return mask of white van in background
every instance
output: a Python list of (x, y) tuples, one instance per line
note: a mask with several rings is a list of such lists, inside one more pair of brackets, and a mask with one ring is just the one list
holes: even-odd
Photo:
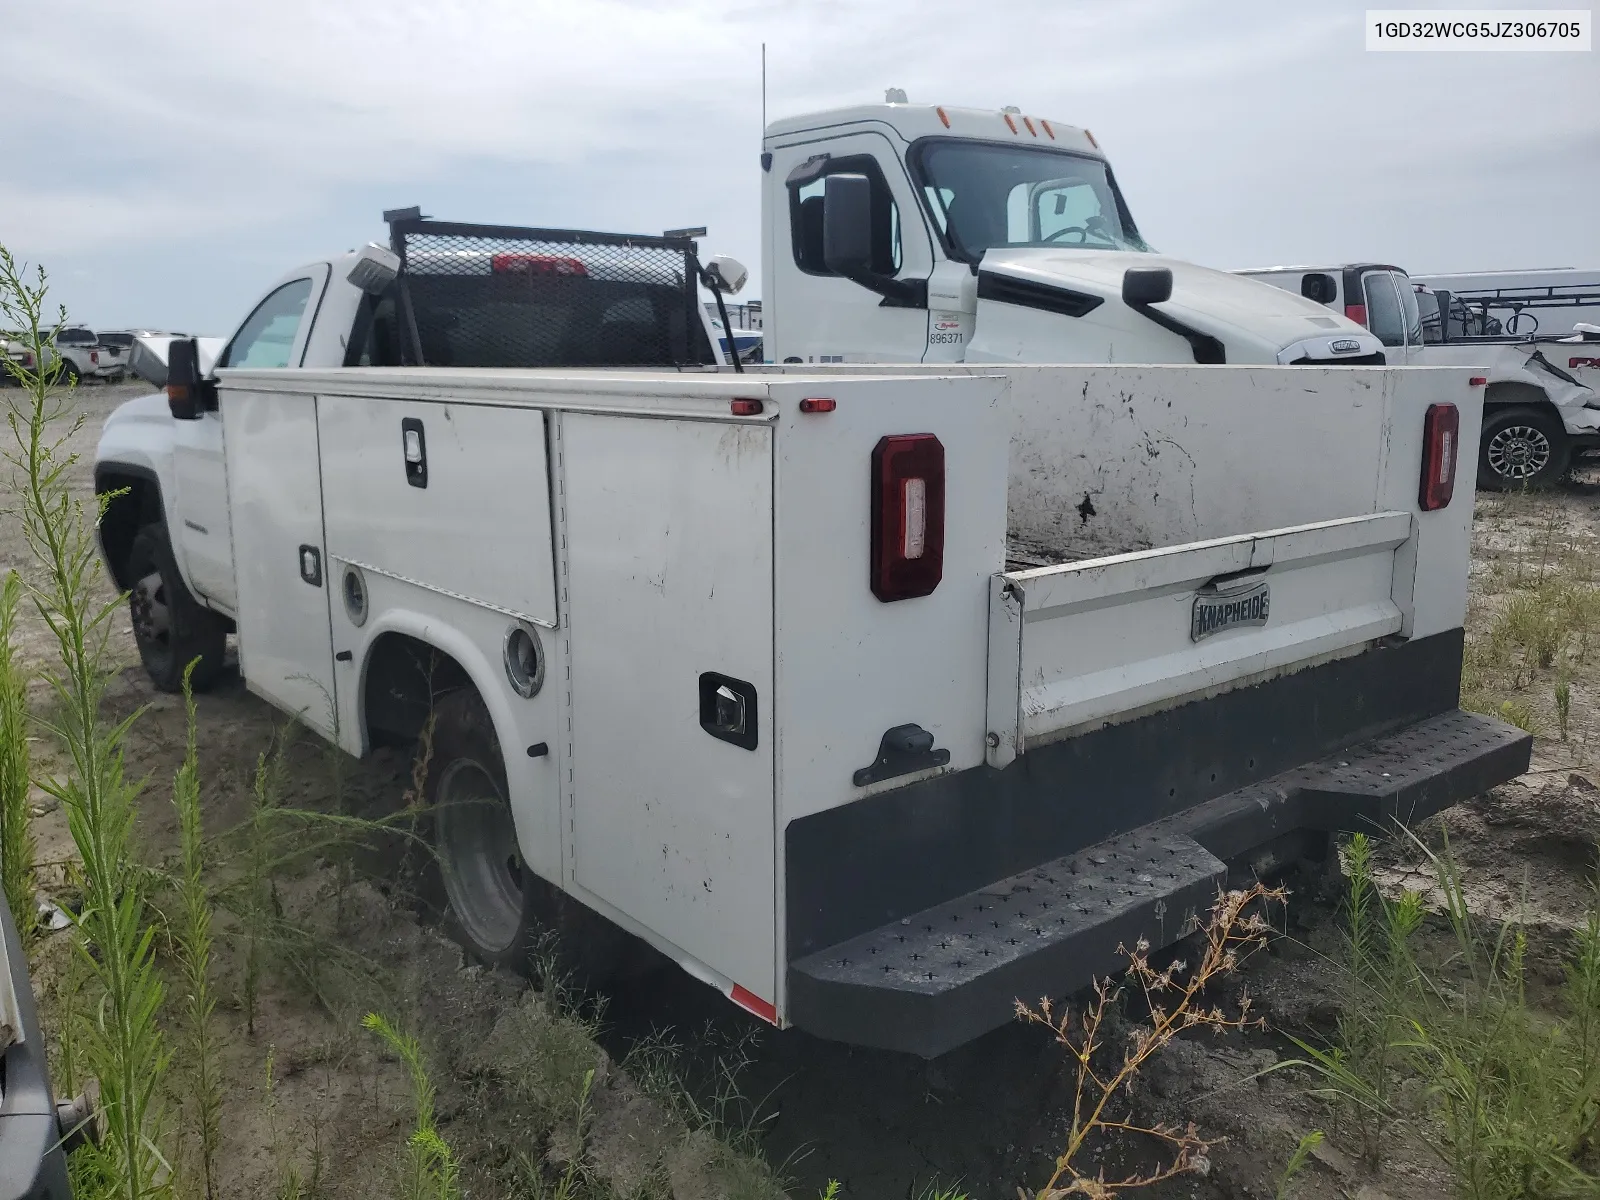
[(1480, 368), (1487, 387), (1477, 470), (1478, 487), (1502, 490), (1549, 486), (1566, 475), (1575, 458), (1600, 449), (1600, 368), (1569, 368), (1589, 358), (1549, 352), (1557, 337), (1572, 333), (1506, 334), (1502, 322), (1470, 298), (1463, 299), (1441, 286), (1427, 287), (1396, 266), (1374, 262), (1329, 266), (1273, 267), (1237, 271), (1325, 304), (1366, 327), (1382, 342), (1388, 362), (1399, 365), (1454, 365)]

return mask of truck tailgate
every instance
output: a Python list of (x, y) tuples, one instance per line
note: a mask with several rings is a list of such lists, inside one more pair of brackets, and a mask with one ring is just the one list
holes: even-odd
[(1054, 566), (995, 574), (991, 579), (988, 695), (989, 765), (1002, 767), (1029, 748), (1112, 718), (1121, 719), (1357, 649), (1402, 629), (1401, 597), (1411, 589), (1409, 566), (1397, 571), (1397, 550), (1411, 539), (1413, 514), (1388, 511)]

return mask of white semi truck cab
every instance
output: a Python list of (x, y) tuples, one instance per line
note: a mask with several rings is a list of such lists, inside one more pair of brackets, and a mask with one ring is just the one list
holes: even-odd
[(769, 362), (1039, 362), (1293, 364), (1384, 363), (1383, 347), (1367, 329), (1301, 296), (1155, 253), (1142, 237), (1106, 158), (1088, 130), (1018, 112), (885, 102), (775, 121), (767, 129), (762, 152), (764, 334)]

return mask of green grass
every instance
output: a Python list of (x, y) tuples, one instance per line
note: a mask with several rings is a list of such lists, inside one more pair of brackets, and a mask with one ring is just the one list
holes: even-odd
[(1452, 1173), (1459, 1194), (1469, 1200), (1509, 1200), (1600, 1195), (1600, 902), (1593, 902), (1585, 923), (1572, 939), (1559, 996), (1550, 1004), (1534, 1004), (1529, 995), (1525, 932), (1514, 924), (1486, 925), (1470, 916), (1461, 874), (1448, 849), (1435, 853), (1416, 840), (1428, 859), (1453, 945), (1443, 961), (1419, 951), (1417, 934), (1425, 906), (1416, 892), (1389, 899), (1377, 891), (1364, 838), (1356, 838), (1349, 853), (1350, 992), (1334, 1046), (1303, 1046), (1309, 1066), (1321, 1076), (1324, 1091), (1362, 1129), (1372, 1161), (1401, 1126), (1432, 1149)]

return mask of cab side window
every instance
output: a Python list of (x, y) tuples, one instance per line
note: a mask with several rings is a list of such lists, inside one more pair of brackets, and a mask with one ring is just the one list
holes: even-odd
[(290, 366), (290, 358), (312, 288), (312, 279), (306, 278), (284, 284), (266, 297), (251, 314), (217, 362), (219, 367), (254, 368), (284, 368)]
[(825, 180), (827, 175), (846, 173), (866, 175), (870, 183), (874, 244), (878, 249), (878, 261), (873, 264), (874, 273), (892, 277), (899, 272), (902, 262), (899, 211), (878, 161), (870, 155), (854, 155), (831, 160), (827, 165), (825, 174), (803, 185), (789, 187), (792, 245), (796, 265), (804, 272), (814, 275), (832, 275), (823, 257), (823, 225)]

